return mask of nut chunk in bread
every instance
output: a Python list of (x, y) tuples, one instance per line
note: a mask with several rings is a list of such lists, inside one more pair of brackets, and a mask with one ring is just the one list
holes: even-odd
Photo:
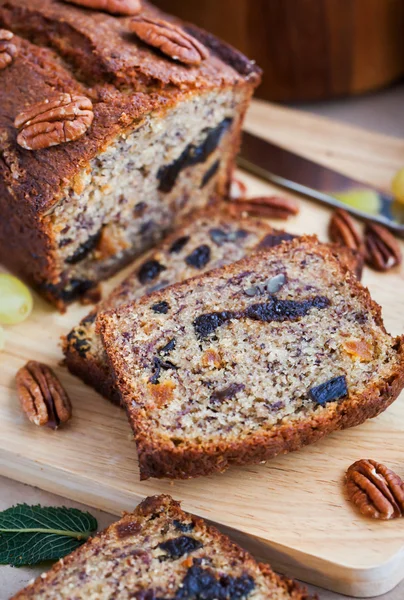
[[(144, 1), (138, 16), (122, 16), (59, 0), (0, 0), (0, 29), (6, 37), (8, 52), (0, 76), (0, 262), (26, 278), (62, 310), (68, 303), (119, 269), (133, 257), (151, 246), (193, 209), (205, 207), (219, 195), (226, 193), (238, 146), (242, 120), (253, 91), (260, 79), (260, 70), (238, 52), (208, 34), (165, 15)], [(176, 38), (202, 50), (199, 64), (186, 64), (179, 54), (172, 57), (151, 43), (143, 40), (133, 30), (132, 21), (135, 17), (146, 29), (158, 21), (160, 34), (174, 30)]]
[(182, 511), (179, 504), (167, 496), (153, 496), (145, 499), (132, 514), (128, 514), (64, 559), (15, 596), (12, 600), (69, 600), (76, 599), (91, 600), (229, 600), (310, 600), (305, 590), (293, 581), (277, 575), (266, 565), (258, 563), (248, 554), (216, 529), (207, 525), (203, 520)]
[(155, 293), (137, 302), (100, 315), (98, 321), (103, 340), (137, 443), (141, 477), (187, 478), (225, 470), (229, 465), (259, 462), (318, 440), (331, 431), (357, 425), (383, 411), (398, 395), (404, 384), (404, 354), (402, 338), (392, 338), (384, 329), (379, 307), (371, 300), (368, 290), (335, 257), (331, 248), (318, 243), (315, 237), (306, 237), (287, 242), (278, 247)]

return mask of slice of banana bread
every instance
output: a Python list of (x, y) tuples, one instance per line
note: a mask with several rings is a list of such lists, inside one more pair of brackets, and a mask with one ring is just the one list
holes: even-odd
[(145, 499), (132, 514), (128, 514), (64, 559), (60, 560), (53, 568), (14, 596), (14, 600), (73, 600), (113, 600), (266, 600), (311, 600), (306, 590), (295, 582), (275, 574), (268, 565), (258, 563), (247, 553), (213, 527), (209, 526), (201, 519), (182, 511), (179, 504), (167, 496), (153, 496)]
[[(118, 307), (135, 300), (154, 291), (240, 259), (254, 251), (276, 246), (286, 240), (294, 239), (295, 235), (273, 229), (268, 222), (256, 219), (237, 217), (224, 208), (205, 210), (193, 215), (182, 227), (160, 244), (157, 248), (138, 260), (131, 275), (113, 291), (110, 296), (80, 322), (64, 339), (64, 352), (69, 370), (112, 401), (119, 404), (120, 396), (116, 388), (99, 335), (95, 332), (95, 323), (97, 312)], [(354, 253), (346, 247), (334, 245), (334, 251), (344, 263), (360, 277), (364, 258), (358, 253)]]
[(148, 296), (137, 302), (100, 315), (98, 321), (104, 344), (135, 435), (142, 478), (155, 477), (187, 478), (225, 470), (229, 465), (259, 462), (318, 440), (331, 431), (357, 425), (383, 411), (398, 395), (404, 385), (404, 354), (402, 338), (392, 338), (384, 329), (379, 307), (371, 299), (369, 293), (335, 257), (329, 247), (319, 244), (314, 237), (294, 239), (275, 248)]
[[(204, 207), (218, 195), (226, 193), (238, 146), (242, 121), (251, 96), (260, 79), (260, 69), (238, 52), (210, 35), (162, 13), (144, 0), (136, 20), (143, 20), (151, 40), (169, 35), (171, 24), (176, 23), (175, 39), (202, 50), (199, 63), (190, 65), (141, 40), (133, 31), (133, 17), (108, 14), (108, 6), (102, 11), (57, 0), (0, 0), (0, 26), (13, 41), (8, 65), (0, 71), (0, 261), (27, 279), (60, 308), (120, 268), (132, 258), (153, 245), (192, 209)], [(152, 36), (155, 18), (160, 22), (159, 34)]]

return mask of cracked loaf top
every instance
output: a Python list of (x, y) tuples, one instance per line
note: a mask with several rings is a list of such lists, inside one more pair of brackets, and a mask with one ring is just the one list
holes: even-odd
[[(195, 27), (182, 24), (182, 28), (206, 47), (207, 52), (198, 65), (188, 65), (172, 58), (141, 40), (131, 29), (132, 17), (118, 16), (66, 3), (61, 0), (0, 0), (0, 27), (15, 34), (11, 42), (16, 49), (7, 67), (0, 70), (0, 187), (19, 201), (30, 203), (33, 210), (42, 213), (52, 208), (67, 181), (73, 177), (116, 136), (152, 110), (168, 108), (190, 94), (231, 86), (248, 85), (254, 86), (259, 82), (260, 70), (237, 51)], [(13, 122), (20, 112), (37, 103), (42, 102), (55, 93), (83, 95), (93, 101), (94, 119), (86, 134), (72, 142), (34, 151), (22, 149), (16, 141), (18, 132)], [(148, 19), (162, 18), (178, 25), (177, 21), (144, 2), (141, 15)]]

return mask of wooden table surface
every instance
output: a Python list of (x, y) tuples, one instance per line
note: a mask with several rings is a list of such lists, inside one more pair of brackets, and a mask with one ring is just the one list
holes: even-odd
[[(402, 117), (402, 108), (404, 100), (404, 85), (384, 92), (362, 98), (310, 105), (298, 106), (302, 109), (391, 135), (404, 138), (404, 121)], [(0, 511), (22, 501), (31, 504), (63, 505), (81, 507), (76, 503), (67, 501), (62, 498), (16, 482), (0, 477)], [(40, 572), (39, 568), (26, 568), (16, 569), (2, 565), (0, 569), (0, 600), (6, 600)], [(404, 582), (386, 596), (379, 596), (380, 600), (402, 600), (404, 596)], [(88, 509), (97, 517), (101, 529), (117, 518), (93, 509)], [(321, 600), (342, 600), (343, 596), (330, 592), (311, 587), (311, 591), (319, 594)]]

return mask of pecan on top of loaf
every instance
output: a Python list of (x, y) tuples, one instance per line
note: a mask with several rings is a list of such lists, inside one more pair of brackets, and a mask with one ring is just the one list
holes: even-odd
[(17, 115), (14, 125), (21, 130), (17, 137), (18, 144), (28, 150), (38, 150), (73, 141), (83, 136), (92, 123), (94, 116), (92, 103), (90, 99), (81, 95), (62, 93), (53, 96), (28, 108)]
[(140, 0), (66, 0), (69, 2), (87, 8), (104, 11), (116, 15), (129, 15), (129, 16), (138, 14), (142, 9)]
[(0, 29), (0, 70), (5, 68), (12, 63), (13, 58), (17, 52), (17, 48), (11, 41), (14, 36), (12, 32), (5, 29)]
[(182, 29), (164, 20), (152, 18), (144, 16), (140, 16), (131, 20), (128, 28), (147, 44), (160, 50), (171, 58), (187, 65), (199, 65), (201, 62), (209, 57), (209, 51), (205, 46), (192, 36), (188, 34)]

